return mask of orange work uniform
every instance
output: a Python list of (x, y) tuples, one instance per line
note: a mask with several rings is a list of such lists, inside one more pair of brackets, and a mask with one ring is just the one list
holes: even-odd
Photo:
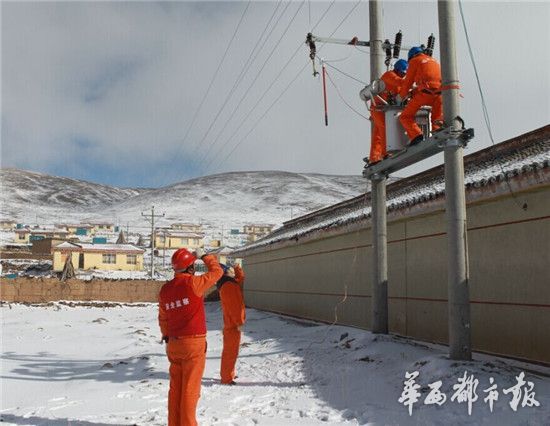
[(241, 267), (237, 265), (234, 267), (235, 273), (235, 279), (224, 276), (219, 284), (219, 293), (222, 306), (224, 326), (223, 331), (223, 348), (221, 360), (221, 367), (220, 374), (222, 383), (227, 384), (232, 382), (236, 375), (235, 367), (238, 355), (241, 337), (241, 326), (244, 325), (246, 318), (244, 301), (242, 287), (244, 280), (244, 273)]
[[(369, 161), (371, 163), (377, 162), (382, 160), (386, 154), (386, 140), (385, 115), (383, 111), (377, 110), (375, 105), (371, 104), (370, 110), (371, 118), (373, 122), (373, 130), (372, 134)], [(386, 100), (391, 96), (398, 94), (403, 80), (394, 70), (386, 71), (381, 77), (381, 79), (385, 84), (385, 90), (379, 96)]]
[(204, 308), (203, 297), (206, 290), (214, 285), (223, 274), (223, 270), (213, 255), (207, 255), (202, 258), (208, 268), (208, 272), (200, 276), (195, 276), (188, 273), (176, 273), (174, 279), (164, 284), (160, 291), (159, 298), (159, 324), (163, 336), (168, 337), (167, 348), (167, 355), (170, 362), (170, 385), (168, 399), (168, 426), (196, 426), (196, 408), (200, 395), (201, 381), (205, 366), (206, 354), (206, 322)]
[(418, 110), (423, 106), (432, 106), (431, 116), (432, 124), (432, 130), (439, 128), (443, 117), (441, 90), (441, 69), (439, 64), (433, 57), (420, 53), (409, 60), (409, 64), (408, 71), (400, 90), (400, 96), (404, 99), (415, 82), (417, 87), (412, 97), (404, 109), (399, 119), (411, 141), (423, 133), (415, 120), (415, 116)]

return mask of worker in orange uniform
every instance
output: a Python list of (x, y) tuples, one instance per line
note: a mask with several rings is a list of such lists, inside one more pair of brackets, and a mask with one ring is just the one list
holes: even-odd
[(400, 90), (400, 94), (401, 98), (405, 99), (414, 83), (417, 87), (412, 91), (412, 96), (403, 111), (399, 119), (407, 134), (411, 145), (415, 145), (423, 140), (423, 135), (421, 130), (415, 120), (415, 116), (418, 110), (423, 106), (431, 106), (432, 131), (436, 131), (442, 122), (443, 116), (441, 89), (441, 68), (439, 63), (433, 58), (425, 53), (421, 47), (413, 47), (408, 51), (409, 69)]
[[(200, 396), (201, 382), (206, 360), (206, 322), (203, 298), (205, 291), (214, 285), (223, 274), (223, 270), (213, 255), (203, 255), (203, 251), (199, 250), (194, 254), (183, 248), (176, 251), (172, 257), (172, 266), (174, 270), (174, 278), (163, 285), (159, 295), (159, 323), (163, 338), (167, 345), (166, 350), (170, 365), (170, 385), (168, 399), (168, 426), (196, 426), (196, 408)], [(208, 268), (208, 272), (200, 276), (195, 276), (194, 262), (200, 257)]]
[[(370, 108), (371, 118), (373, 122), (373, 128), (369, 160), (369, 165), (377, 163), (383, 159), (386, 155), (386, 139), (385, 114), (383, 110), (377, 109), (377, 105), (372, 102)], [(378, 95), (386, 101), (397, 96), (400, 90), (400, 87), (403, 82), (404, 77), (407, 72), (408, 64), (404, 59), (400, 59), (394, 64), (394, 68), (384, 73), (380, 79), (385, 83), (385, 88), (383, 92)]]
[(224, 326), (223, 331), (223, 348), (221, 360), (221, 384), (236, 385), (235, 378), (236, 376), (235, 367), (238, 355), (241, 337), (241, 328), (244, 324), (246, 319), (243, 292), (244, 272), (237, 263), (234, 267), (228, 267), (224, 265), (224, 274), (217, 284), (220, 296), (222, 306)]

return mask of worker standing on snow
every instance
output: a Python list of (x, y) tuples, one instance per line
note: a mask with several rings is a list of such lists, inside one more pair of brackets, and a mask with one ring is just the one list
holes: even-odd
[[(370, 108), (370, 112), (373, 123), (373, 128), (369, 160), (369, 165), (377, 163), (383, 159), (386, 155), (386, 140), (385, 113), (381, 110), (372, 102)], [(393, 70), (388, 71), (383, 74), (380, 79), (384, 82), (385, 88), (383, 92), (378, 95), (387, 102), (391, 102), (392, 97), (394, 99), (399, 94), (402, 83), (408, 67), (408, 63), (403, 59), (399, 59), (394, 65)]]
[(408, 51), (409, 68), (400, 91), (401, 98), (405, 99), (414, 82), (417, 87), (413, 89), (412, 96), (399, 118), (410, 140), (410, 145), (414, 145), (422, 141), (423, 137), (422, 131), (415, 120), (415, 116), (418, 110), (423, 106), (431, 106), (432, 131), (436, 131), (441, 126), (443, 117), (441, 89), (441, 71), (440, 64), (433, 58), (425, 53), (421, 47), (413, 47)]
[(241, 337), (241, 328), (244, 324), (246, 319), (243, 292), (244, 272), (237, 263), (234, 267), (222, 266), (224, 270), (224, 274), (217, 284), (220, 296), (223, 313), (224, 328), (223, 329), (223, 350), (221, 360), (221, 383), (231, 385), (237, 384), (234, 380), (236, 376), (235, 367), (238, 355)]
[[(196, 426), (196, 408), (200, 395), (201, 381), (205, 366), (207, 344), (206, 339), (206, 322), (203, 298), (205, 291), (214, 285), (223, 274), (223, 270), (213, 255), (207, 255), (201, 250), (193, 254), (187, 250), (182, 248), (176, 251), (172, 257), (172, 266), (174, 270), (174, 278), (162, 286), (159, 296), (159, 323), (163, 338), (167, 345), (166, 349), (168, 358), (170, 362), (170, 385), (168, 399), (168, 426)], [(200, 276), (195, 276), (194, 262), (200, 257), (208, 267), (208, 272)]]

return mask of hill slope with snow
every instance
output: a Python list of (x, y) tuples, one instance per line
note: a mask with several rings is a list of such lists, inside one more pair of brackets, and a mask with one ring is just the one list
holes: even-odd
[(368, 190), (366, 180), (359, 176), (338, 176), (271, 171), (253, 172), (232, 172), (193, 179), (157, 189), (124, 189), (77, 180), (14, 169), (2, 169), (0, 173), (2, 188), (0, 192), (0, 216), (26, 223), (52, 224), (58, 222), (68, 222), (92, 220), (108, 220), (116, 223), (147, 227), (147, 222), (141, 217), (141, 212), (150, 212), (151, 206), (155, 206), (155, 211), (166, 215), (157, 222), (161, 226), (177, 221), (205, 223), (206, 228), (240, 227), (248, 223), (268, 223), (279, 225), (284, 221), (358, 195)]

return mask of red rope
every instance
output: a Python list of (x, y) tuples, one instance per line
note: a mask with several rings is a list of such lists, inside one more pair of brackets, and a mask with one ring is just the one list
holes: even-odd
[(328, 111), (327, 100), (326, 81), (326, 67), (324, 63), (323, 63), (322, 67), (323, 79), (323, 88), (324, 104), (325, 124), (327, 127), (328, 125)]

